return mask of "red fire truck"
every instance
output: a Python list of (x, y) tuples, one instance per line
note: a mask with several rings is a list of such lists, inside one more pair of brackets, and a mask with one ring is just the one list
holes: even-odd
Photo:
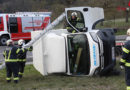
[(22, 39), (26, 40), (30, 40), (31, 38), (31, 31), (38, 30), (43, 30), (50, 22), (50, 20), (51, 12), (22, 12), (24, 13), (20, 12), (19, 13), (9, 14), (0, 14), (0, 45), (6, 45), (6, 41), (9, 39), (16, 40)]

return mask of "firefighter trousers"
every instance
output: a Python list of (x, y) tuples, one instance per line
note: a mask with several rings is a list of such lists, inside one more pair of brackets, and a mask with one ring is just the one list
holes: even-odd
[(19, 62), (19, 77), (21, 78), (23, 76), (25, 64), (27, 62)]
[(16, 82), (17, 83), (19, 79), (18, 76), (18, 62), (6, 62), (6, 71), (7, 73), (6, 74), (7, 78), (6, 79), (7, 81), (11, 81), (12, 73), (14, 78), (14, 82)]
[(127, 88), (127, 90), (130, 90), (130, 67), (125, 67), (125, 77)]

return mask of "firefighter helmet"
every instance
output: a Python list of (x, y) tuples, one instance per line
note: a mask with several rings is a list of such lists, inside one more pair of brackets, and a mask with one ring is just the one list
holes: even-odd
[(127, 35), (129, 35), (130, 37), (130, 27), (127, 31)]
[(10, 39), (6, 41), (7, 46), (12, 45), (14, 44), (13, 40)]
[(21, 39), (18, 41), (18, 45), (22, 45), (26, 42), (22, 39)]
[(77, 18), (77, 14), (78, 13), (74, 12), (70, 14), (72, 15), (70, 16), (76, 16)]

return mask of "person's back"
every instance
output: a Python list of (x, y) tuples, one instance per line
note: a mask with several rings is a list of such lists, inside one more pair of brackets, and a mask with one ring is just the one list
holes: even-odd
[(6, 77), (7, 82), (10, 82), (11, 81), (12, 73), (13, 73), (14, 78), (14, 82), (17, 83), (18, 83), (19, 78), (18, 77), (18, 63), (17, 54), (18, 52), (17, 49), (18, 48), (13, 45), (13, 41), (12, 40), (8, 40), (7, 42), (7, 46), (3, 53), (3, 54), (5, 58), (6, 67), (7, 75), (7, 79)]
[(27, 51), (29, 51), (25, 48), (22, 48), (22, 46), (19, 46), (18, 49), (20, 49), (19, 56), (18, 54), (18, 59), (21, 60), (26, 59)]
[(8, 62), (13, 61), (17, 61), (17, 54), (16, 50), (17, 52), (17, 47), (13, 46), (14, 45), (10, 45), (6, 47), (5, 52), (7, 55), (6, 57), (9, 57), (4, 59), (7, 59), (4, 61)]
[(25, 68), (26, 59), (27, 51), (31, 51), (31, 49), (29, 48), (25, 48), (21, 47), (25, 44), (25, 41), (22, 39), (21, 38), (18, 42), (19, 47), (18, 48), (19, 52), (18, 56), (19, 68), (19, 78), (23, 78), (22, 77), (24, 73), (24, 66)]

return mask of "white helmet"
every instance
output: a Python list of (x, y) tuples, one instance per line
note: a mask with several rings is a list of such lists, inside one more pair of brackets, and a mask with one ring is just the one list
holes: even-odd
[(130, 37), (130, 27), (127, 31), (127, 35), (129, 35)]
[(26, 43), (25, 42), (23, 39), (21, 39), (18, 41), (18, 45), (22, 45)]
[(6, 41), (7, 46), (12, 45), (14, 44), (13, 40), (10, 39)]
[(76, 16), (77, 18), (77, 14), (78, 13), (74, 12), (70, 14), (72, 15), (70, 16)]

